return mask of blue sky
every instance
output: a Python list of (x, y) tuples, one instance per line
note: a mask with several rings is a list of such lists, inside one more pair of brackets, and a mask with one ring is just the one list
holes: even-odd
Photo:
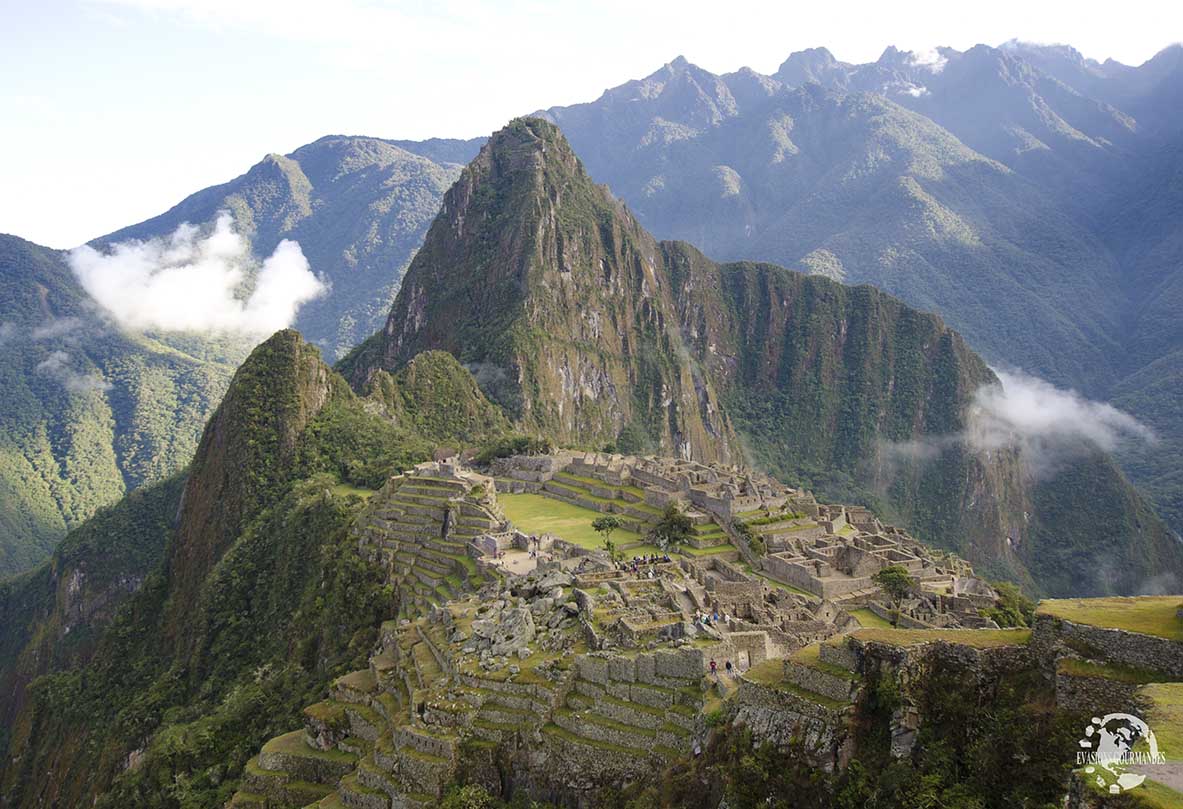
[(955, 2), (679, 2), (455, 2), (247, 0), (0, 0), (0, 231), (65, 248), (161, 212), (195, 190), (236, 177), (269, 152), (287, 152), (326, 133), (345, 133), (397, 138), (468, 137), (489, 133), (514, 116), (543, 107), (592, 100), (606, 87), (646, 75), (679, 54), (710, 70), (723, 73), (745, 65), (771, 73), (791, 51), (823, 44), (845, 61), (873, 61), (887, 45), (916, 50), (1018, 39), (1072, 43), (1087, 56), (1138, 64), (1183, 35), (1183, 4), (1140, 0), (1104, 4), (996, 1), (968, 6)]

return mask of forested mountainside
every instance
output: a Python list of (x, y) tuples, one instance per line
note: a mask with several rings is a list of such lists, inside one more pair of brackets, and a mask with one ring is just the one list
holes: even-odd
[[(792, 481), (815, 487), (827, 495), (873, 501), (925, 539), (955, 549), (997, 574), (1025, 578), (1037, 571), (1036, 584), (1055, 592), (1136, 591), (1157, 571), (1183, 572), (1183, 549), (1101, 452), (1089, 459), (1088, 487), (1061, 475), (1038, 481), (1027, 475), (1017, 449), (977, 452), (963, 442), (974, 394), (998, 381), (980, 357), (935, 315), (921, 313), (870, 287), (850, 287), (765, 264), (716, 264), (685, 243), (655, 241), (608, 191), (592, 182), (558, 128), (537, 119), (519, 119), (494, 135), (444, 198), (443, 207), (411, 265), (384, 329), (341, 362), (341, 370), (358, 387), (429, 348), (452, 352), (526, 430), (563, 444), (726, 460), (749, 456)], [(929, 441), (940, 450), (920, 460), (891, 453), (892, 445)], [(1125, 562), (1123, 572), (1094, 570), (1101, 555)], [(1092, 525), (1077, 517), (1087, 506), (1101, 510), (1106, 518)]]
[[(66, 254), (3, 235), (0, 244), (0, 344), (3, 348), (0, 426), (0, 578), (26, 570), (45, 560), (63, 535), (128, 491), (163, 479), (184, 467), (191, 459), (200, 431), (254, 340), (235, 334), (149, 332), (125, 329), (98, 306), (71, 272)], [(331, 291), (301, 308), (298, 324), (331, 358), (348, 350), (383, 323), (404, 268), (459, 168), (447, 160), (464, 160), (476, 148), (466, 141), (387, 142), (368, 138), (326, 137), (286, 157), (272, 154), (235, 181), (196, 193), (165, 214), (96, 241), (105, 250), (114, 242), (170, 238), (184, 222), (206, 230), (224, 210), (232, 214), (234, 231), (245, 237), (254, 256), (267, 256), (282, 239), (297, 239), (313, 269)]]
[(63, 254), (10, 236), (0, 236), (0, 579), (44, 561), (65, 532), (80, 526), (99, 509), (113, 504), (130, 490), (167, 479), (188, 464), (204, 423), (217, 404), (234, 369), (246, 352), (232, 340), (124, 333), (102, 315), (70, 271)]
[(793, 53), (771, 77), (747, 69), (715, 76), (679, 58), (647, 77), (610, 89), (595, 101), (538, 113), (560, 126), (597, 181), (607, 183), (656, 237), (691, 241), (716, 260), (765, 260), (850, 282), (872, 284), (919, 308), (938, 312), (990, 362), (1015, 367), (1130, 409), (1158, 432), (1162, 443), (1129, 451), (1123, 463), (1178, 531), (1183, 528), (1183, 495), (1177, 463), (1183, 418), (1171, 385), (1180, 343), (1171, 309), (1180, 280), (1183, 221), (1183, 116), (1177, 103), (1183, 80), (1183, 47), (1173, 45), (1139, 68), (1087, 60), (1070, 48), (1012, 44), (916, 54), (889, 48), (874, 64), (842, 64), (823, 48)]
[[(0, 682), (12, 687), (1, 704), (8, 753), (0, 779), (0, 805), (89, 805), (101, 794), (100, 806), (218, 805), (228, 799), (243, 765), (262, 740), (298, 721), (299, 711), (333, 675), (358, 667), (375, 642), (378, 623), (399, 607), (380, 570), (362, 562), (344, 530), (376, 486), (391, 474), (428, 458), (436, 446), (482, 446), (509, 436), (508, 421), (480, 393), (470, 375), (446, 352), (425, 352), (395, 375), (380, 375), (368, 397), (357, 397), (296, 332), (288, 329), (257, 347), (235, 375), (224, 399), (207, 425), (188, 476), (137, 492), (65, 539), (50, 566), (8, 583), (0, 594), (5, 627)], [(30, 677), (46, 674), (28, 688)]]

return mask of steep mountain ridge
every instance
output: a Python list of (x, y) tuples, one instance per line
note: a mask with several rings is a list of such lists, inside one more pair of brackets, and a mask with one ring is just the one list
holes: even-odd
[[(721, 102), (717, 94), (680, 95), (682, 107), (665, 88), (689, 81), (701, 88), (717, 87), (710, 74), (676, 59), (647, 79), (608, 90), (599, 100), (537, 113), (559, 124), (597, 181), (606, 182), (655, 236), (690, 240), (716, 259), (759, 259), (855, 283), (869, 282), (920, 308), (936, 310), (993, 364), (1018, 367), (1090, 397), (1115, 401), (1155, 428), (1164, 441), (1124, 454), (1122, 462), (1178, 531), (1183, 530), (1183, 487), (1179, 487), (1174, 436), (1183, 434), (1183, 422), (1168, 392), (1178, 341), (1167, 324), (1180, 264), (1172, 260), (1183, 196), (1177, 181), (1183, 46), (1170, 46), (1140, 67), (1088, 61), (1070, 48), (1010, 43), (998, 48), (940, 49), (924, 55), (888, 48), (875, 63), (844, 64), (823, 48), (792, 54), (772, 77), (747, 76), (746, 86), (762, 92)], [(716, 77), (723, 86), (738, 73)]]
[(331, 293), (302, 306), (294, 325), (333, 360), (342, 355), (380, 326), (398, 287), (401, 276), (437, 209), (443, 193), (457, 176), (460, 166), (433, 158), (464, 157), (472, 148), (464, 141), (394, 142), (370, 137), (326, 136), (287, 155), (268, 155), (245, 174), (229, 182), (196, 192), (163, 214), (95, 240), (98, 246), (126, 240), (168, 236), (184, 222), (200, 226), (213, 221), (221, 210), (231, 211), (237, 231), (247, 239), (255, 256), (269, 255), (283, 238), (298, 241), (313, 270), (327, 282)]
[(343, 368), (356, 386), (380, 369), (396, 369), (423, 350), (436, 349), (456, 354), (525, 428), (563, 444), (599, 446), (639, 430), (663, 453), (714, 459), (732, 458), (733, 432), (720, 413), (716, 392), (693, 367), (670, 360), (685, 350), (676, 320), (669, 318), (674, 291), (663, 279), (659, 246), (607, 192), (592, 183), (555, 127), (522, 118), (495, 135), (445, 196), (443, 208), (407, 273), (383, 333), (344, 361)]

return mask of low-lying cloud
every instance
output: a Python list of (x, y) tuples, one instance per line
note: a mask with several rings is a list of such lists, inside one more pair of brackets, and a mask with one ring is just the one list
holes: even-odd
[(935, 74), (939, 73), (943, 70), (949, 60), (935, 48), (931, 48), (926, 50), (910, 52), (908, 60), (909, 64), (915, 67), (926, 69)]
[(924, 462), (933, 459), (950, 446), (963, 445), (981, 453), (1016, 447), (1028, 471), (1036, 478), (1051, 477), (1065, 465), (1095, 449), (1111, 452), (1136, 444), (1152, 444), (1157, 440), (1151, 430), (1132, 416), (1108, 404), (1087, 399), (1076, 391), (1061, 389), (1041, 379), (1021, 372), (994, 370), (1001, 384), (984, 386), (976, 392), (968, 416), (968, 426), (963, 433), (890, 444), (885, 449), (885, 457), (890, 461)]
[(1153, 442), (1155, 438), (1152, 431), (1132, 416), (1106, 403), (1089, 400), (1073, 390), (1060, 389), (1039, 378), (1019, 372), (996, 371), (1002, 386), (986, 386), (977, 391), (971, 416), (970, 442), (987, 449), (1007, 445), (1016, 436), (1025, 441), (1058, 444), (1089, 442), (1110, 453), (1129, 441)]
[(104, 391), (112, 388), (111, 384), (98, 375), (78, 372), (70, 366), (70, 356), (64, 351), (58, 350), (52, 352), (47, 358), (36, 365), (36, 371), (57, 381), (70, 392), (81, 393), (92, 391)]
[(260, 267), (252, 257), (246, 240), (234, 231), (232, 216), (223, 210), (209, 233), (203, 236), (195, 225), (182, 224), (169, 237), (117, 243), (106, 254), (86, 245), (69, 253), (70, 266), (86, 291), (124, 327), (135, 330), (235, 332), (253, 335), (269, 334), (292, 324), (301, 305), (325, 293), (326, 285), (314, 275), (298, 243), (283, 239)]

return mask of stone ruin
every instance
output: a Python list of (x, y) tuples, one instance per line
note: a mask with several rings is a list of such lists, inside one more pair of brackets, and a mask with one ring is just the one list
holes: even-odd
[[(498, 492), (532, 492), (598, 511), (618, 514), (631, 529), (643, 534), (669, 503), (676, 503), (696, 524), (684, 555), (704, 552), (727, 561), (744, 563), (748, 577), (785, 587), (851, 608), (866, 608), (888, 617), (886, 599), (871, 579), (877, 571), (890, 565), (903, 565), (917, 582), (916, 596), (902, 604), (900, 620), (911, 627), (990, 626), (978, 613), (984, 601), (992, 605), (995, 595), (964, 560), (934, 551), (898, 528), (884, 525), (865, 507), (819, 504), (811, 493), (791, 488), (764, 474), (733, 465), (708, 464), (676, 459), (565, 451), (548, 455), (516, 456), (495, 461), (491, 470)], [(744, 529), (760, 541), (755, 548), (738, 533)], [(982, 598), (966, 596), (970, 588)]]
[[(353, 532), (364, 555), (384, 568), (399, 594), (398, 618), (385, 622), (367, 668), (336, 679), (326, 700), (306, 708), (304, 728), (271, 740), (251, 763), (230, 806), (389, 809), (432, 806), (460, 775), (499, 794), (510, 767), (515, 789), (576, 805), (606, 786), (649, 777), (655, 768), (702, 748), (708, 733), (707, 705), (733, 695), (736, 713), (775, 741), (777, 732), (762, 700), (787, 700), (814, 747), (833, 759), (856, 690), (835, 666), (811, 661), (809, 649), (827, 648), (827, 659), (843, 652), (833, 643), (858, 630), (860, 610), (886, 615), (886, 603), (869, 578), (885, 564), (904, 564), (918, 583), (917, 595), (901, 609), (900, 622), (925, 627), (987, 625), (976, 611), (994, 600), (963, 561), (935, 554), (898, 529), (882, 526), (866, 509), (827, 505), (751, 470), (666, 459), (566, 452), (499, 460), (486, 476), (449, 460), (426, 463), (390, 480), (356, 519)], [(623, 559), (549, 535), (532, 536), (511, 525), (497, 504), (499, 492), (531, 492), (620, 516), (642, 534), (671, 502), (691, 516), (694, 528), (686, 544), (659, 554), (623, 551)], [(776, 688), (760, 685), (771, 670)]]

